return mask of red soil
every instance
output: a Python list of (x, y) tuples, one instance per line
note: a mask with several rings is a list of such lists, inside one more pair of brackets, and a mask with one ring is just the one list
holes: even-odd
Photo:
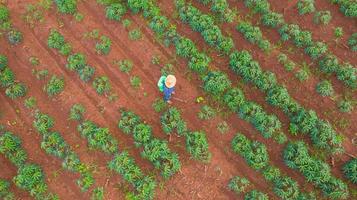
[[(282, 145), (271, 145), (272, 140), (266, 140), (249, 124), (233, 114), (227, 117), (219, 116), (209, 121), (198, 120), (197, 115), (200, 105), (195, 103), (195, 98), (203, 95), (197, 76), (192, 76), (186, 72), (187, 63), (183, 60), (175, 57), (174, 49), (165, 47), (157, 42), (153, 34), (141, 17), (130, 14), (124, 16), (133, 22), (131, 28), (140, 27), (144, 37), (138, 41), (129, 41), (128, 32), (120, 23), (105, 19), (104, 9), (93, 1), (79, 3), (79, 10), (85, 17), (81, 23), (75, 22), (72, 16), (64, 16), (55, 12), (55, 8), (45, 14), (45, 22), (31, 30), (20, 17), (29, 1), (8, 1), (14, 25), (24, 33), (24, 42), (18, 46), (10, 46), (2, 37), (0, 53), (8, 56), (10, 67), (14, 70), (16, 77), (30, 87), (26, 97), (36, 97), (39, 109), (55, 118), (55, 126), (53, 130), (59, 131), (67, 142), (79, 156), (83, 163), (95, 165), (95, 186), (103, 186), (105, 191), (105, 199), (123, 199), (125, 195), (121, 177), (109, 171), (106, 167), (109, 157), (98, 151), (89, 150), (85, 141), (76, 130), (77, 123), (67, 120), (70, 107), (75, 103), (82, 103), (87, 109), (86, 118), (94, 121), (101, 126), (109, 128), (112, 134), (119, 142), (119, 150), (126, 149), (146, 174), (154, 174), (160, 184), (156, 192), (156, 199), (234, 199), (235, 195), (227, 189), (228, 180), (235, 175), (247, 177), (256, 188), (268, 194), (273, 200), (278, 198), (273, 194), (271, 184), (267, 183), (261, 174), (250, 168), (242, 158), (230, 151), (230, 143), (235, 133), (240, 132), (267, 145), (272, 163), (300, 183), (302, 187), (312, 188), (299, 173), (286, 167), (282, 159)], [(159, 115), (153, 111), (151, 104), (160, 95), (156, 87), (156, 81), (160, 75), (160, 67), (150, 62), (153, 55), (161, 57), (161, 63), (171, 62), (175, 67), (175, 74), (178, 80), (176, 94), (179, 98), (186, 99), (188, 103), (174, 102), (174, 105), (183, 111), (183, 116), (192, 130), (206, 130), (212, 156), (211, 163), (204, 164), (191, 160), (185, 149), (185, 138), (173, 137), (169, 144), (170, 148), (179, 154), (182, 165), (182, 171), (168, 180), (163, 180), (150, 163), (140, 157), (140, 149), (133, 148), (133, 138), (122, 133), (117, 127), (117, 122), (120, 117), (119, 108), (124, 107), (136, 112), (153, 126), (155, 137), (169, 139), (161, 130)], [(40, 136), (32, 127), (33, 117), (23, 105), (23, 100), (10, 101), (1, 89), (0, 102), (1, 122), (23, 140), (23, 146), (28, 153), (30, 162), (37, 163), (44, 169), (50, 191), (58, 194), (61, 199), (90, 199), (90, 192), (82, 193), (74, 181), (79, 175), (62, 170), (60, 160), (46, 154), (40, 147)], [(238, 49), (249, 49), (253, 56), (260, 62), (262, 67), (274, 71), (280, 82), (284, 83), (293, 97), (304, 106), (314, 109), (319, 115), (331, 121), (343, 117), (352, 123), (343, 133), (349, 140), (354, 136), (357, 129), (356, 120), (356, 111), (351, 114), (341, 114), (337, 112), (333, 101), (319, 96), (314, 91), (314, 86), (318, 80), (314, 77), (307, 83), (295, 85), (292, 75), (283, 70), (275, 58), (276, 52), (271, 56), (263, 54), (258, 48), (248, 43), (242, 36), (234, 30), (235, 24), (224, 24), (222, 27), (224, 31), (231, 34)], [(106, 97), (97, 95), (90, 85), (81, 81), (76, 74), (65, 68), (66, 59), (54, 50), (47, 47), (47, 37), (51, 28), (57, 28), (72, 45), (74, 50), (85, 54), (90, 65), (96, 68), (96, 74), (108, 76), (111, 82), (113, 91), (119, 95), (119, 99), (111, 103)], [(64, 76), (66, 84), (65, 90), (59, 95), (51, 99), (42, 91), (45, 81), (41, 81), (30, 75), (33, 68), (28, 61), (29, 56), (37, 56), (42, 64), (36, 69), (48, 69), (50, 73)], [(100, 33), (111, 38), (112, 48), (109, 55), (103, 57), (96, 54), (93, 41), (83, 38), (83, 33), (99, 28)], [(284, 114), (266, 103), (263, 94), (249, 85), (239, 84), (246, 93), (247, 98), (258, 102), (270, 113), (276, 114), (283, 123), (285, 132), (287, 133), (288, 120)], [(111, 62), (119, 59), (131, 59), (135, 65), (131, 74), (139, 76), (142, 81), (142, 88), (135, 90), (130, 85), (130, 77), (117, 69)], [(241, 80), (228, 69), (228, 59), (211, 52), (214, 67), (227, 72), (236, 85)], [(172, 19), (178, 26), (179, 32), (197, 42), (199, 47), (209, 49), (199, 34), (191, 31), (188, 26)], [(16, 173), (16, 168), (0, 155), (0, 177), (10, 180)], [(217, 124), (224, 119), (230, 124), (230, 131), (222, 136), (216, 129)], [(160, 6), (167, 16), (174, 10), (172, 1), (160, 1)], [(348, 158), (344, 156), (337, 159), (333, 173), (341, 177), (340, 166)], [(272, 43), (278, 40), (277, 34), (260, 26), (267, 37)], [(12, 187), (17, 196), (23, 199), (31, 199), (27, 193)], [(347, 28), (340, 14), (334, 9), (331, 14), (340, 16), (334, 23)], [(344, 145), (349, 153), (357, 153), (348, 139)], [(235, 1), (232, 6), (237, 5), (242, 14), (247, 13), (247, 9)], [(330, 45), (330, 49), (337, 53), (343, 50)], [(308, 59), (303, 55), (297, 55), (294, 60)], [(356, 58), (346, 53), (346, 57), (356, 63)], [(343, 60), (345, 54), (336, 54)], [(59, 21), (63, 22), (63, 27), (59, 26)], [(330, 109), (333, 113), (325, 114)], [(326, 34), (326, 39), (332, 37)], [(334, 84), (340, 84), (335, 79)], [(303, 96), (300, 91), (306, 91)], [(318, 31), (315, 27), (312, 32)], [(285, 49), (292, 45), (288, 44)], [(12, 124), (7, 122), (17, 122)], [(142, 95), (146, 92), (147, 96)]]

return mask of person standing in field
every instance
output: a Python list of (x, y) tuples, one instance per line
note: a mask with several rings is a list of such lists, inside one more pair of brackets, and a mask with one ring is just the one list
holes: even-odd
[(160, 91), (163, 92), (163, 97), (164, 101), (170, 104), (172, 103), (170, 99), (171, 99), (172, 95), (173, 94), (175, 93), (176, 77), (173, 75), (169, 75), (167, 76), (161, 76), (158, 82), (158, 86)]

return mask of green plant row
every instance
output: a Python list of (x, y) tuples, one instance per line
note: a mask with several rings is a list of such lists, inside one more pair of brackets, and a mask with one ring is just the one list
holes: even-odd
[(66, 142), (59, 132), (51, 131), (54, 125), (54, 119), (48, 115), (41, 112), (37, 110), (35, 113), (35, 119), (33, 123), (34, 128), (40, 133), (42, 137), (41, 148), (48, 154), (56, 157), (62, 160), (62, 167), (66, 170), (79, 173), (81, 177), (77, 180), (77, 184), (83, 192), (87, 191), (94, 183), (94, 179), (89, 167), (80, 161), (78, 156), (71, 148)]
[(186, 139), (186, 148), (193, 158), (205, 162), (209, 162), (210, 158), (211, 158), (211, 154), (208, 149), (208, 142), (206, 137), (206, 133), (203, 131), (190, 131), (187, 127), (186, 122), (182, 119), (180, 111), (175, 107), (171, 107), (162, 113), (160, 119), (163, 131), (168, 135), (176, 133), (180, 136), (184, 136)]
[[(67, 62), (66, 66), (69, 70), (77, 72), (81, 80), (85, 82), (89, 82), (94, 78), (95, 68), (88, 65), (86, 59), (85, 55), (81, 53), (72, 53), (72, 48), (70, 44), (66, 42), (63, 36), (56, 29), (52, 29), (49, 35), (48, 40), (48, 46), (51, 48), (57, 49), (62, 55), (67, 57)], [(95, 77), (92, 83), (92, 86), (96, 91), (99, 95), (108, 94), (111, 90), (111, 85), (108, 77), (104, 76)]]
[(165, 178), (169, 178), (178, 172), (181, 167), (181, 163), (178, 154), (173, 152), (169, 149), (167, 141), (155, 138), (152, 133), (152, 127), (142, 121), (140, 117), (133, 112), (122, 109), (121, 112), (121, 118), (118, 122), (118, 127), (126, 134), (132, 134), (137, 148), (142, 147), (143, 151), (141, 152), (141, 156), (146, 159), (150, 161), (155, 167), (161, 171), (161, 175)]
[(16, 80), (15, 79), (15, 75), (14, 73), (8, 65), (8, 60), (6, 56), (4, 55), (0, 55), (0, 87), (5, 88), (5, 93), (9, 98), (14, 99), (25, 96), (27, 92), (27, 90), (26, 86), (22, 83)]
[(6, 34), (8, 41), (11, 45), (16, 45), (22, 42), (23, 38), (23, 37), (22, 33), (15, 28), (13, 26), (10, 17), (10, 12), (8, 8), (4, 5), (1, 2), (0, 5), (0, 35)]
[(230, 6), (226, 0), (197, 0), (206, 5), (210, 3), (211, 5), (210, 10), (213, 12), (217, 13), (220, 21), (229, 23), (233, 22), (236, 15), (236, 13), (228, 7)]
[(184, 23), (188, 23), (194, 31), (200, 32), (205, 41), (211, 46), (216, 48), (223, 53), (228, 54), (231, 52), (234, 47), (233, 41), (231, 37), (225, 37), (222, 33), (219, 27), (215, 24), (214, 20), (211, 16), (204, 14), (198, 9), (190, 4), (186, 5), (185, 0), (175, 0), (175, 3), (178, 9), (180, 18)]
[(166, 45), (174, 45), (177, 55), (188, 60), (188, 68), (199, 75), (203, 82), (204, 90), (223, 105), (224, 105), (232, 111), (238, 113), (240, 118), (247, 121), (253, 125), (265, 138), (269, 138), (273, 137), (278, 143), (284, 143), (287, 139), (281, 129), (281, 123), (276, 116), (267, 114), (261, 106), (255, 102), (246, 100), (243, 91), (237, 87), (231, 87), (231, 83), (226, 74), (220, 71), (212, 71), (208, 69), (209, 63), (212, 59), (204, 53), (198, 50), (194, 42), (189, 39), (182, 36), (176, 31), (176, 27), (170, 23), (166, 17), (160, 14), (160, 8), (155, 5), (152, 1), (143, 1), (137, 0), (137, 2), (129, 2), (128, 6), (132, 11), (136, 13), (142, 10), (144, 15), (149, 21), (149, 26), (158, 36), (162, 37)]
[(263, 38), (262, 33), (259, 27), (255, 26), (248, 22), (241, 22), (237, 25), (236, 30), (243, 34), (244, 38), (248, 40), (251, 43), (258, 45), (259, 48), (266, 52), (268, 52), (270, 49), (271, 45), (269, 41)]
[(85, 113), (85, 109), (83, 105), (79, 104), (74, 104), (70, 111), (69, 118), (72, 120), (76, 120), (79, 122), (78, 129), (82, 137), (86, 138), (88, 142), (88, 146), (92, 149), (100, 150), (114, 157), (108, 164), (109, 169), (118, 173), (122, 175), (123, 179), (129, 183), (133, 186), (136, 192), (134, 193), (128, 193), (132, 199), (142, 199), (146, 200), (153, 199), (156, 186), (156, 181), (151, 177), (144, 175), (142, 171), (137, 165), (134, 160), (126, 151), (119, 152), (118, 146), (118, 142), (110, 133), (108, 128), (99, 127), (98, 125), (93, 122), (89, 120), (83, 120), (83, 114)]
[(0, 179), (0, 198), (6, 200), (13, 200), (15, 199), (15, 195), (10, 190), (10, 182), (4, 179)]
[[(27, 158), (27, 154), (22, 147), (22, 142), (20, 138), (16, 136), (11, 132), (1, 129), (0, 132), (0, 153), (4, 155), (10, 162), (16, 166), (18, 170), (16, 175), (13, 179), (13, 181), (18, 188), (25, 190), (30, 193), (31, 196), (38, 200), (41, 200), (45, 199), (54, 200), (58, 199), (56, 195), (49, 193), (47, 185), (45, 181), (45, 175), (41, 167), (35, 164), (28, 163)], [(8, 195), (11, 200), (11, 194), (6, 192), (6, 188), (8, 188), (8, 183), (1, 182), (0, 191), (0, 197), (4, 197)]]
[(245, 0), (245, 5), (255, 13), (261, 14), (261, 20), (263, 25), (268, 27), (277, 29), (281, 37), (282, 41), (292, 40), (295, 45), (300, 48), (304, 48), (306, 54), (310, 56), (313, 60), (317, 60), (319, 65), (319, 70), (327, 74), (335, 73), (337, 75), (337, 79), (343, 82), (347, 86), (353, 89), (357, 87), (357, 70), (352, 65), (347, 62), (341, 64), (338, 59), (333, 53), (329, 52), (327, 46), (324, 42), (318, 41), (317, 42), (312, 40), (312, 33), (306, 30), (302, 30), (299, 25), (295, 24), (290, 24), (286, 23), (282, 14), (270, 10), (270, 3), (266, 0), (254, 1), (256, 0)]
[[(272, 105), (281, 108), (289, 117), (293, 128), (295, 128), (295, 132), (300, 131), (303, 133), (309, 133), (314, 144), (319, 148), (333, 152), (333, 153), (342, 151), (342, 138), (335, 132), (330, 124), (326, 121), (319, 119), (315, 112), (311, 110), (307, 111), (290, 96), (286, 88), (278, 83), (275, 74), (269, 71), (263, 71), (259, 65), (259, 63), (252, 58), (248, 51), (244, 50), (242, 51), (234, 51), (230, 55), (230, 66), (233, 71), (242, 77), (245, 82), (253, 83), (259, 89), (267, 94), (266, 101)], [(185, 7), (193, 7), (190, 5), (185, 5), (184, 0), (177, 0), (176, 3), (180, 12), (180, 15), (184, 22), (189, 21), (196, 21), (190, 23), (190, 24), (194, 31), (198, 29), (193, 27), (193, 24), (198, 24), (200, 30), (204, 32), (210, 30), (212, 26), (211, 25), (207, 26), (202, 23), (198, 23), (200, 18), (210, 18), (208, 15), (200, 14), (201, 12), (195, 8), (195, 15), (191, 14), (188, 9), (182, 9)]]
[(269, 200), (269, 199), (268, 195), (262, 192), (255, 189), (251, 189), (251, 190), (247, 192), (247, 190), (251, 188), (251, 184), (249, 180), (243, 177), (235, 176), (229, 181), (228, 188), (237, 194), (245, 193), (244, 194), (244, 200), (257, 200), (255, 199), (264, 200)]
[(357, 2), (352, 0), (331, 0), (332, 3), (337, 4), (340, 6), (340, 10), (344, 15), (348, 17), (355, 18), (357, 17)]
[(273, 184), (273, 190), (276, 195), (282, 199), (290, 200), (293, 199), (311, 199), (309, 200), (317, 199), (313, 193), (304, 193), (300, 191), (298, 183), (288, 176), (281, 174), (280, 170), (273, 166), (269, 165), (269, 156), (265, 145), (257, 141), (250, 140), (245, 136), (243, 134), (237, 133), (232, 142), (232, 148), (234, 152), (240, 155), (245, 159), (249, 166), (253, 168), (253, 169), (262, 173), (265, 179)]
[(346, 184), (341, 180), (333, 176), (332, 177), (330, 166), (324, 162), (310, 155), (306, 144), (301, 141), (288, 143), (283, 153), (284, 161), (287, 166), (293, 169), (297, 170), (303, 174), (307, 181), (312, 183), (323, 191), (323, 194), (327, 197), (331, 199), (347, 199), (349, 196), (348, 188)]

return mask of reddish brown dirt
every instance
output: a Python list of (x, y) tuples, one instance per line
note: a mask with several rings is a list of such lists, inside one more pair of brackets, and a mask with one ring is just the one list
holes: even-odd
[[(24, 42), (18, 46), (9, 46), (4, 39), (0, 39), (0, 53), (7, 55), (17, 78), (31, 87), (26, 97), (35, 96), (40, 110), (55, 118), (55, 130), (60, 132), (67, 142), (79, 156), (83, 163), (96, 165), (95, 186), (105, 186), (105, 199), (123, 199), (124, 189), (121, 185), (122, 180), (120, 176), (108, 171), (105, 165), (111, 158), (98, 151), (93, 151), (88, 149), (85, 141), (76, 130), (77, 123), (67, 120), (70, 107), (75, 103), (83, 103), (87, 109), (86, 118), (94, 121), (101, 126), (109, 128), (113, 136), (119, 140), (119, 149), (127, 149), (147, 175), (153, 172), (159, 183), (156, 193), (156, 199), (234, 199), (235, 195), (226, 188), (230, 178), (235, 175), (247, 177), (255, 187), (269, 194), (274, 199), (278, 199), (272, 192), (272, 186), (265, 181), (261, 174), (251, 169), (241, 157), (232, 153), (230, 149), (230, 142), (236, 132), (240, 132), (267, 145), (272, 163), (304, 186), (311, 189), (311, 184), (307, 184), (303, 177), (297, 172), (286, 167), (283, 163), (281, 156), (283, 145), (271, 145), (272, 140), (266, 140), (249, 124), (234, 115), (227, 117), (218, 117), (206, 122), (196, 118), (200, 105), (193, 102), (197, 96), (205, 96), (196, 77), (186, 73), (186, 61), (175, 58), (174, 49), (164, 47), (158, 43), (142, 18), (129, 14), (125, 17), (134, 21), (130, 29), (140, 26), (144, 37), (138, 41), (129, 41), (128, 32), (120, 23), (106, 20), (104, 14), (104, 9), (93, 1), (79, 3), (79, 10), (85, 17), (82, 23), (75, 22), (72, 16), (64, 16), (56, 13), (54, 9), (46, 13), (45, 22), (31, 30), (20, 18), (28, 1), (8, 1), (14, 23), (24, 34)], [(182, 171), (167, 181), (163, 180), (149, 162), (140, 157), (140, 149), (134, 148), (132, 138), (122, 133), (117, 127), (117, 120), (121, 117), (117, 109), (124, 107), (133, 110), (154, 127), (154, 135), (159, 138), (168, 139), (166, 135), (161, 131), (159, 115), (152, 110), (151, 105), (155, 98), (161, 96), (156, 88), (156, 81), (160, 75), (160, 67), (151, 63), (152, 55), (160, 56), (162, 63), (172, 62), (175, 66), (175, 74), (178, 79), (177, 96), (190, 102), (185, 104), (178, 102), (173, 103), (183, 111), (183, 116), (192, 130), (202, 129), (207, 133), (212, 159), (208, 165), (191, 160), (185, 149), (185, 142), (183, 138), (173, 137), (169, 144), (170, 148), (179, 154), (182, 165)], [(90, 193), (82, 193), (74, 182), (78, 175), (61, 169), (60, 161), (39, 149), (40, 137), (32, 127), (33, 117), (23, 105), (23, 99), (12, 101), (6, 98), (2, 89), (0, 98), (2, 115), (0, 122), (23, 139), (23, 145), (29, 155), (29, 161), (40, 164), (45, 172), (50, 191), (59, 195), (61, 199), (89, 199)], [(109, 77), (114, 92), (120, 96), (117, 102), (109, 102), (106, 97), (97, 95), (90, 85), (82, 82), (75, 74), (65, 68), (66, 59), (54, 50), (47, 47), (47, 36), (51, 28), (57, 28), (72, 45), (74, 50), (85, 54), (90, 65), (96, 68), (96, 75), (104, 75)], [(291, 75), (283, 71), (281, 66), (272, 68), (269, 66), (276, 66), (276, 59), (270, 58), (248, 42), (238, 33), (234, 31), (234, 25), (225, 24), (223, 28), (233, 36), (238, 49), (248, 48), (265, 69), (273, 70), (277, 75), (279, 80), (284, 82), (293, 96), (303, 105), (316, 110), (319, 114), (330, 120), (343, 115), (333, 112), (329, 117), (322, 112), (333, 107), (331, 101), (322, 99), (315, 94), (312, 85), (296, 87), (286, 79), (291, 80)], [(65, 91), (51, 99), (42, 91), (45, 81), (40, 81), (30, 74), (33, 67), (28, 62), (29, 56), (37, 56), (41, 62), (39, 69), (48, 69), (50, 73), (63, 76), (66, 82)], [(112, 39), (112, 50), (108, 56), (100, 56), (95, 53), (94, 42), (83, 38), (83, 34), (95, 28), (100, 29), (100, 33)], [(116, 59), (129, 59), (133, 61), (134, 68), (131, 74), (139, 76), (142, 81), (142, 87), (137, 90), (130, 88), (130, 76), (120, 72), (111, 62)], [(242, 85), (247, 97), (258, 102), (270, 113), (275, 113), (284, 124), (284, 129), (286, 133), (288, 121), (284, 114), (265, 103), (263, 94), (250, 86)], [(179, 24), (179, 31), (193, 39), (204, 49), (209, 49), (198, 33), (193, 32), (185, 25)], [(213, 53), (215, 67), (229, 73), (231, 80), (237, 80), (237, 76), (231, 73), (228, 67), (228, 60)], [(4, 165), (5, 169), (0, 171), (0, 177), (11, 179), (16, 173), (16, 169), (8, 162), (3, 162), (4, 158), (0, 156), (0, 166)], [(230, 129), (229, 133), (222, 135), (216, 131), (216, 125), (223, 120), (229, 121)], [(351, 126), (344, 131), (349, 138), (357, 129), (354, 114), (342, 116), (352, 121)], [(171, 1), (160, 1), (160, 5), (166, 13), (174, 8)], [(14, 192), (23, 199), (29, 199), (29, 195), (14, 188)], [(350, 153), (356, 152), (351, 145), (345, 144)], [(16, 121), (16, 125), (9, 125), (6, 121)], [(307, 91), (307, 96), (302, 96), (300, 91)], [(63, 22), (63, 27), (59, 27), (59, 21)], [(334, 173), (340, 175), (336, 167)], [(54, 171), (60, 173), (55, 178)], [(318, 103), (310, 99), (319, 99)], [(339, 168), (342, 162), (338, 162)], [(147, 96), (142, 95), (146, 92)]]

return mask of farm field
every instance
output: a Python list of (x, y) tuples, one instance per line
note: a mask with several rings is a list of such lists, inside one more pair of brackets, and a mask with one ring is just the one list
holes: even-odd
[[(0, 0), (0, 199), (68, 199), (89, 200), (144, 199), (174, 200), (201, 199), (207, 200), (228, 199), (284, 199), (288, 200), (357, 199), (357, 1), (338, 0), (96, 0)], [(164, 101), (158, 86), (160, 76), (174, 74), (177, 80), (171, 105)]]

